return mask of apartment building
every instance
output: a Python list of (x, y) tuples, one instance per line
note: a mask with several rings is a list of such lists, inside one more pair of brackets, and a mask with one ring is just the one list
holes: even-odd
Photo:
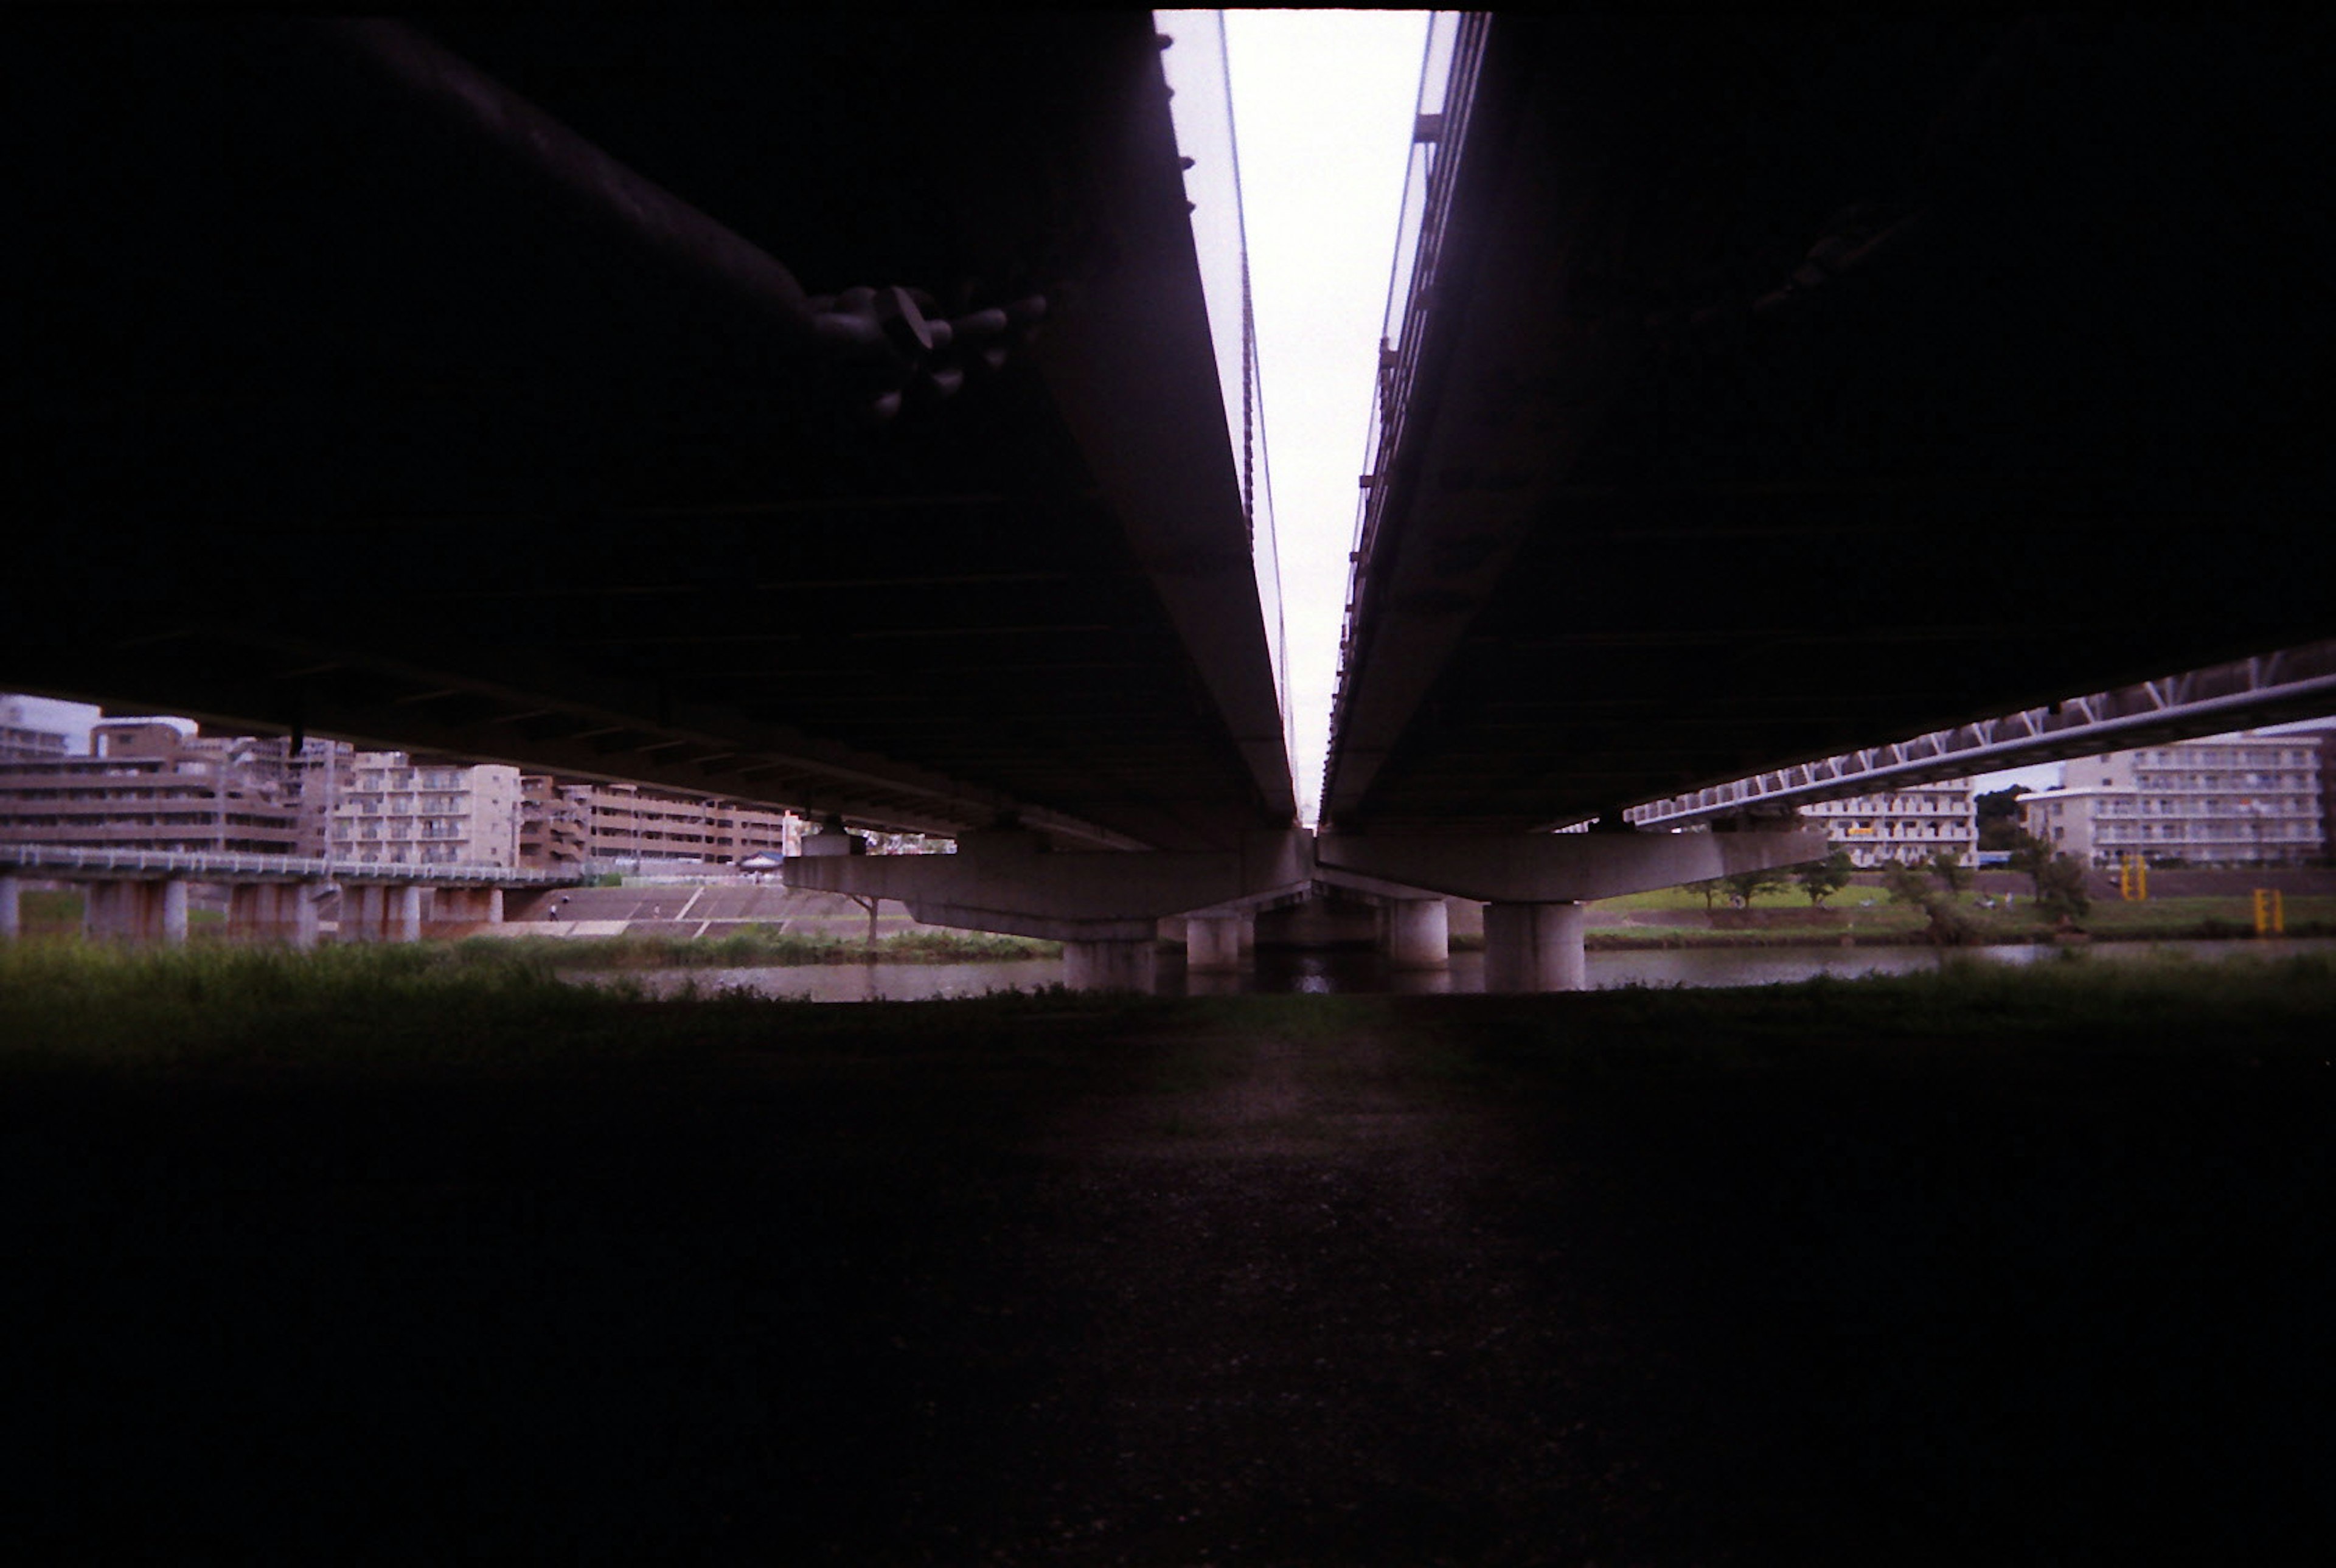
[(0, 695), (0, 762), (61, 760), (68, 755), (67, 735), (44, 728), (34, 723), (25, 704), (15, 696)]
[(1883, 793), (1819, 803), (1799, 808), (1803, 823), (1825, 827), (1830, 842), (1847, 850), (1854, 863), (1863, 869), (1892, 862), (1921, 862), (1942, 850), (1953, 850), (1966, 864), (1976, 864), (1977, 826), (1971, 781), (1963, 778), (1910, 786)]
[(734, 864), (759, 853), (780, 856), (798, 850), (803, 823), (791, 812), (715, 798), (690, 796), (626, 784), (576, 785), (586, 813), (586, 861), (618, 868)]
[(402, 752), (357, 752), (336, 770), (329, 812), (332, 857), (362, 862), (518, 866), (522, 794), (519, 769), (501, 765), (465, 765), (413, 758)]
[(583, 869), (590, 855), (591, 785), (562, 783), (548, 775), (522, 774), (519, 843), (520, 865), (530, 869), (568, 871)]
[(2019, 797), (2025, 830), (2088, 864), (2109, 865), (2137, 852), (2153, 862), (2230, 866), (2302, 863), (2322, 857), (2327, 848), (2321, 739), (2312, 735), (2268, 735), (2250, 731), (2106, 754), (2064, 765), (2062, 786)]
[(71, 756), (44, 745), (37, 755), (0, 761), (0, 840), (71, 848), (277, 854), (302, 853), (300, 801), (286, 767), (285, 741), (200, 736), (159, 719), (100, 723), (92, 733), (92, 755)]

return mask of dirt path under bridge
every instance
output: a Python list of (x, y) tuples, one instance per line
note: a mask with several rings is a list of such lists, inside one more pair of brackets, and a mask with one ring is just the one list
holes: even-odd
[(807, 1041), (740, 1034), (744, 1008), (704, 1010), (706, 1047), (673, 1064), (346, 1076), (255, 1068), (19, 1084), (0, 1113), (7, 1447), (0, 1533), (17, 1560), (172, 1554), (954, 1563), (1460, 1563), (2278, 1559), (2326, 1534), (2331, 1391), (2327, 1069), (2292, 1043), (2176, 1056), (1782, 1036), (1724, 1046), (1650, 1031), (1648, 998), (1254, 998), (1234, 1003), (831, 1009)]

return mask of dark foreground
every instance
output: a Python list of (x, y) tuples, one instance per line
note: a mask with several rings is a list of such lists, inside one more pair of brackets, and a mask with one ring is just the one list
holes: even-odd
[(1984, 1020), (1993, 1004), (1841, 1003), (1845, 985), (1737, 994), (1104, 1003), (1063, 998), (891, 1008), (593, 1004), (564, 1024), (582, 1044), (546, 1060), (494, 1036), (524, 1015), (473, 1009), (483, 1067), (374, 1056), (341, 1070), (304, 1065), (293, 1042), (98, 1070), (54, 1061), (6, 1076), (0, 1111), (0, 1546), (11, 1561), (111, 1558), (1151, 1563), (2323, 1561), (2331, 1502), (2331, 1023), (2317, 992), (2267, 1008), (2143, 1003)]

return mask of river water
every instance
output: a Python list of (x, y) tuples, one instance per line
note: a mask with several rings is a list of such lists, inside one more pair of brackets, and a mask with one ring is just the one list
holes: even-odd
[[(1061, 960), (951, 964), (885, 963), (783, 968), (685, 969), (622, 972), (577, 971), (572, 978), (589, 980), (636, 979), (657, 996), (676, 993), (693, 983), (702, 991), (743, 989), (767, 996), (822, 1001), (905, 1000), (977, 996), (993, 991), (1040, 989), (1062, 982)], [(1591, 951), (1587, 956), (1591, 986), (1722, 987), (1792, 982), (1823, 974), (1838, 977), (1917, 972), (1938, 968), (1942, 954), (1927, 945), (1852, 948), (1815, 947)], [(1248, 973), (1189, 975), (1180, 956), (1161, 956), (1158, 990), (1164, 995), (1258, 993), (1475, 993), (1483, 990), (1483, 954), (1456, 952), (1447, 971), (1392, 971), (1378, 954), (1358, 950), (1316, 951), (1265, 950)], [(2079, 950), (2106, 961), (2131, 961), (2155, 954), (2181, 953), (2209, 961), (2241, 954), (2263, 957), (2336, 950), (2336, 939), (2096, 943)], [(2021, 965), (2069, 950), (2046, 943), (1957, 950), (1956, 958)]]

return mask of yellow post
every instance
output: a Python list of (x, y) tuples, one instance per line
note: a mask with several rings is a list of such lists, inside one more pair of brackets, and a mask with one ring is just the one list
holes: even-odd
[(2139, 901), (2146, 901), (2148, 898), (2147, 878), (2146, 873), (2147, 866), (2146, 855), (2136, 854), (2136, 897)]
[(2283, 896), (2278, 889), (2256, 889), (2253, 892), (2255, 930), (2257, 936), (2284, 935)]

